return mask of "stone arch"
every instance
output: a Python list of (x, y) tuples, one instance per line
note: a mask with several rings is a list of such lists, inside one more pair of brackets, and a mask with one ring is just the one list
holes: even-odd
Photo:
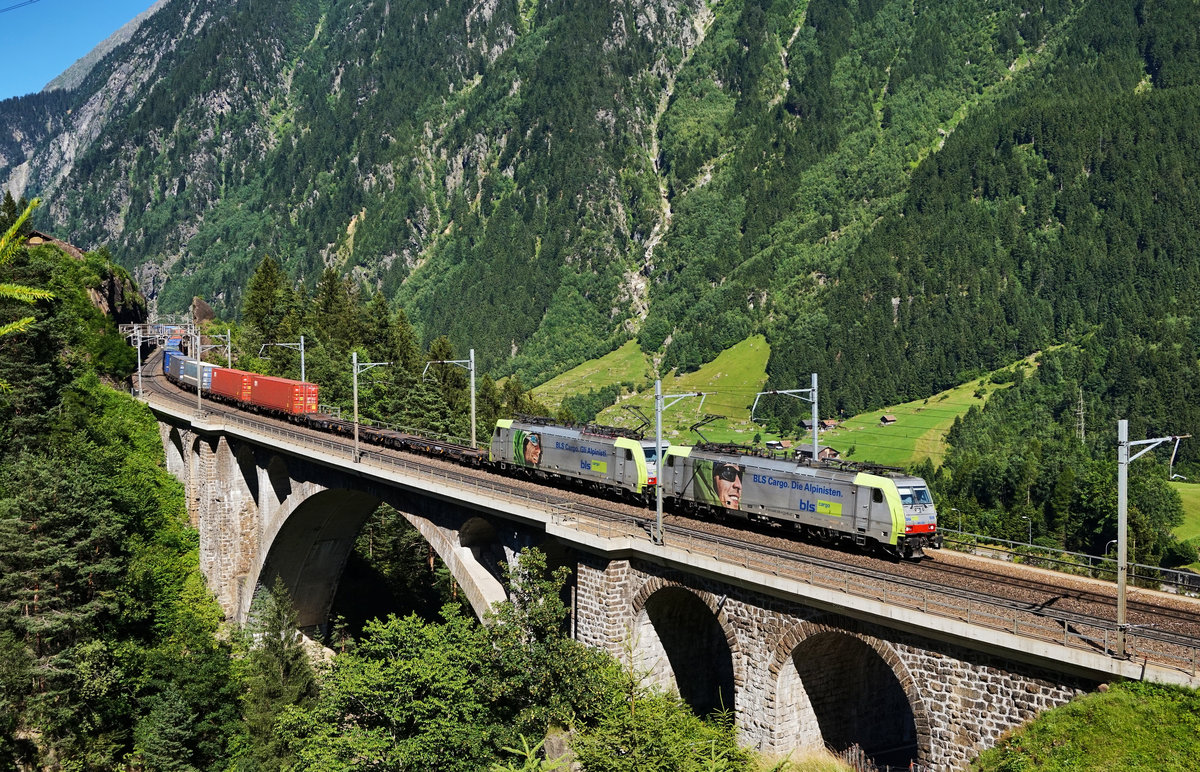
[(503, 546), (498, 538), (495, 526), (485, 518), (476, 516), (465, 521), (458, 530), (458, 538), (459, 546), (468, 550), (475, 560), (498, 581), (502, 581), (504, 575), (502, 566), (507, 559)]
[[(299, 627), (312, 629), (326, 625), (341, 576), (359, 533), (368, 517), (385, 500), (416, 528), (446, 565), (481, 620), (495, 602), (505, 599), (504, 586), (474, 557), (473, 550), (480, 545), (486, 546), (496, 531), (483, 518), (473, 518), (464, 539), (462, 530), (415, 512), (389, 490), (365, 491), (342, 487), (327, 488), (291, 481), (295, 494), (270, 517), (278, 525), (264, 533), (264, 553), (254, 583), (239, 595), (238, 619), (246, 620), (255, 587), (272, 585), (277, 577), (281, 577), (292, 595)], [(271, 480), (272, 488), (278, 488), (276, 480)]]
[(827, 746), (839, 751), (857, 743), (879, 764), (906, 765), (912, 760), (926, 765), (931, 749), (931, 720), (912, 673), (891, 644), (860, 631), (855, 623), (847, 619), (844, 624), (835, 625), (806, 621), (799, 622), (784, 634), (772, 652), (769, 671), (774, 678), (774, 688), (768, 696), (768, 712), (774, 716), (771, 745), (778, 753), (798, 747)]
[(178, 428), (170, 426), (167, 433), (167, 440), (165, 450), (167, 471), (182, 482), (186, 480), (188, 467), (185, 462), (184, 441)]
[(292, 493), (292, 481), (287, 462), (280, 454), (273, 454), (270, 459), (266, 468), (267, 478), (275, 495), (276, 502), (282, 504)]
[(655, 576), (644, 584), (633, 599), (632, 665), (639, 672), (647, 672), (652, 681), (665, 688), (673, 688), (698, 715), (707, 715), (722, 709), (733, 711), (737, 708), (736, 684), (744, 682), (744, 668), (741, 648), (733, 628), (722, 607), (724, 598)]
[(259, 492), (260, 484), (258, 467), (254, 449), (249, 443), (240, 442), (231, 448), (238, 472), (247, 491), (257, 507), (259, 503)]
[(250, 602), (257, 587), (271, 587), (278, 576), (288, 589), (297, 615), (297, 626), (303, 629), (323, 628), (327, 623), (337, 584), (362, 525), (381, 502), (376, 496), (348, 489), (326, 489), (306, 498), (289, 514), (270, 543), (254, 586), (242, 596), (241, 618), (246, 620)]

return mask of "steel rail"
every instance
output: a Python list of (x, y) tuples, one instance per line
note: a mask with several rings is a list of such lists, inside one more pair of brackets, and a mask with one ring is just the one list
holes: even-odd
[[(915, 608), (930, 614), (1024, 636), (1113, 655), (1116, 631), (1116, 621), (1084, 614), (1042, 607), (1035, 603), (1004, 598), (961, 588), (949, 587), (824, 558), (673, 525), (665, 525), (663, 534), (671, 536), (670, 545), (692, 553), (699, 547), (712, 558), (770, 575), (791, 577), (809, 585), (842, 591), (847, 594)], [(652, 520), (612, 511), (599, 504), (584, 504), (553, 494), (553, 487), (535, 495), (502, 482), (443, 468), (392, 449), (364, 448), (359, 466), (372, 465), (401, 469), (442, 484), (451, 481), (463, 487), (488, 492), (498, 498), (540, 505), (554, 522), (608, 538), (646, 534)], [(349, 454), (353, 443), (311, 429), (281, 425), (245, 415), (242, 411), (208, 403), (209, 410), (229, 423), (287, 440), (305, 450), (320, 449)], [(1200, 660), (1200, 638), (1137, 626), (1127, 632), (1128, 641), (1141, 640), (1184, 650), (1180, 653), (1143, 649), (1141, 654), (1196, 676)], [(153, 392), (180, 406), (180, 391), (159, 374), (146, 379)]]

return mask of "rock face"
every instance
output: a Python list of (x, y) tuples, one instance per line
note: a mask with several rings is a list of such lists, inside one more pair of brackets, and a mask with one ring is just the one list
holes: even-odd
[[(124, 270), (110, 264), (109, 269), (103, 272), (100, 284), (86, 289), (92, 304), (118, 324), (139, 323), (147, 321), (148, 317), (146, 298), (138, 289), (129, 275)], [(85, 253), (79, 247), (62, 240), (38, 231), (33, 231), (27, 239), (26, 246), (33, 247), (44, 245), (52, 245), (77, 260), (85, 260)]]
[(191, 314), (193, 319), (199, 324), (214, 320), (217, 316), (211, 306), (202, 299), (194, 296), (191, 307)]
[(129, 276), (123, 272), (109, 274), (99, 287), (89, 289), (89, 295), (94, 305), (110, 317), (118, 324), (145, 323), (148, 318), (146, 299), (133, 283)]
[(51, 81), (45, 87), (44, 91), (65, 90), (72, 90), (80, 86), (92, 69), (112, 50), (130, 39), (142, 23), (166, 4), (168, 0), (158, 0), (155, 4), (123, 26)]
[[(75, 169), (78, 159), (85, 154), (113, 119), (121, 117), (140, 100), (145, 98), (145, 90), (160, 76), (157, 71), (162, 55), (157, 46), (148, 46), (143, 39), (129, 42), (150, 16), (164, 4), (163, 0), (98, 46), (96, 51), (120, 48), (120, 52), (107, 62), (107, 67), (97, 67), (91, 53), (46, 86), (48, 92), (10, 101), (0, 113), (0, 133), (11, 135), (0, 139), (8, 145), (8, 152), (0, 153), (0, 186), (18, 198), (32, 191), (49, 196), (53, 207), (53, 193)], [(161, 41), (169, 47), (172, 41)]]
[[(634, 179), (652, 172), (653, 123), (665, 86), (702, 38), (706, 7), (700, 0), (641, 0), (628, 4), (452, 0), (448, 2), (330, 4), (314, 0), (167, 0), (72, 87), (0, 104), (0, 185), (16, 197), (40, 195), (56, 232), (77, 243), (103, 245), (134, 274), (154, 309), (182, 312), (198, 294), (223, 316), (240, 309), (242, 288), (264, 253), (278, 257), (290, 273), (311, 282), (328, 266), (396, 296), (408, 285), (423, 297), (401, 298), (424, 326), (457, 339), (502, 332), (505, 346), (520, 345), (544, 324), (560, 329), (563, 321), (545, 314), (553, 301), (572, 308), (567, 320), (598, 345), (631, 314), (619, 300), (621, 277), (641, 263), (642, 243), (661, 218), (661, 205), (644, 195), (663, 186)], [(537, 278), (501, 299), (491, 297), (500, 280), (516, 274)], [(466, 315), (448, 310), (458, 302), (481, 311)], [(465, 276), (449, 269), (466, 257)]]

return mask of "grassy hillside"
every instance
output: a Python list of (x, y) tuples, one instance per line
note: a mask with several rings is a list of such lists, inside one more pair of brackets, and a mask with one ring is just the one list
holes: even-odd
[[(705, 398), (693, 397), (682, 399), (664, 412), (664, 435), (675, 442), (693, 443), (699, 438), (687, 428), (707, 415), (724, 416), (701, 430), (709, 440), (749, 443), (760, 429), (748, 421), (756, 393), (761, 391), (766, 381), (765, 368), (771, 352), (763, 336), (757, 335), (736, 344), (694, 372), (664, 377), (662, 386), (664, 395), (704, 392)], [(620, 426), (635, 426), (639, 423), (625, 407), (638, 406), (653, 420), (654, 394), (652, 386), (624, 399), (598, 416), (599, 422)]]
[[(941, 465), (947, 450), (946, 435), (955, 419), (965, 414), (972, 406), (981, 407), (993, 392), (1009, 384), (996, 382), (1006, 379), (990, 373), (984, 377), (973, 380), (930, 397), (863, 413), (846, 420), (838, 429), (827, 432), (822, 436), (821, 442), (837, 449), (854, 460), (904, 467), (929, 458), (937, 465)], [(886, 415), (895, 416), (896, 422), (890, 425), (881, 425), (881, 418)], [(1020, 365), (1027, 369), (1033, 367), (1035, 355), (1031, 355)]]
[(587, 361), (531, 390), (538, 401), (552, 408), (557, 408), (568, 395), (583, 393), (613, 384), (625, 384), (633, 388), (644, 388), (647, 382), (653, 383), (652, 368), (647, 357), (633, 341), (629, 341), (614, 351), (600, 358)]
[(1181, 497), (1185, 514), (1185, 521), (1173, 531), (1180, 541), (1186, 541), (1200, 537), (1200, 484), (1174, 481), (1169, 484)]
[[(1179, 542), (1189, 542), (1195, 546), (1200, 546), (1200, 484), (1185, 482), (1171, 481), (1170, 485), (1181, 497), (1184, 514), (1184, 521), (1172, 531)], [(1200, 561), (1196, 561), (1185, 567), (1195, 571), (1200, 571)]]
[[(662, 381), (664, 396), (703, 392), (705, 400), (693, 396), (678, 401), (664, 413), (664, 435), (673, 441), (691, 444), (700, 438), (688, 428), (708, 415), (723, 416), (700, 429), (709, 441), (751, 444), (757, 434), (762, 442), (771, 439), (789, 439), (800, 444), (808, 441), (810, 436), (797, 432), (782, 437), (769, 431), (762, 422), (749, 421), (756, 394), (764, 389), (770, 347), (762, 336), (753, 336), (730, 348), (692, 373), (670, 376)], [(906, 467), (928, 457), (939, 464), (946, 452), (945, 436), (954, 421), (973, 406), (982, 406), (993, 391), (1007, 385), (1012, 369), (992, 373), (925, 399), (895, 405), (849, 418), (837, 429), (822, 434), (821, 445), (834, 447), (855, 460)], [(621, 398), (618, 404), (601, 412), (597, 419), (602, 424), (633, 427), (639, 423), (627, 407), (636, 406), (653, 419), (652, 365), (631, 342), (601, 358), (583, 364), (533, 389), (538, 400), (556, 408), (565, 397), (613, 384), (636, 385), (639, 391)], [(893, 414), (898, 420), (891, 426), (881, 426), (880, 417)], [(759, 408), (774, 400), (794, 399), (787, 396), (763, 396)], [(1027, 370), (1035, 366), (1033, 354), (1021, 364)], [(832, 397), (822, 393), (822, 402)], [(794, 387), (806, 388), (807, 382)]]
[[(929, 457), (938, 465), (946, 453), (945, 435), (956, 417), (963, 415), (971, 406), (983, 406), (989, 393), (999, 387), (982, 379), (977, 379), (926, 399), (909, 402), (858, 415), (843, 422), (841, 426), (822, 435), (821, 443), (838, 449), (845, 456), (857, 460), (896, 466), (905, 466)], [(886, 414), (897, 419), (892, 425), (882, 425), (881, 420)]]
[(1120, 684), (1106, 692), (1087, 695), (1055, 710), (1047, 711), (977, 759), (971, 768), (985, 772), (1036, 769), (1044, 772), (1094, 770), (1192, 771), (1200, 768), (1200, 695), (1193, 690), (1142, 683)]

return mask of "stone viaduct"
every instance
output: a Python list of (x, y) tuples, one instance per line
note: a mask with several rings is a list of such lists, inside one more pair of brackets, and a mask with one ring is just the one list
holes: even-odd
[(169, 470), (186, 485), (192, 522), (199, 529), (201, 565), (229, 620), (245, 622), (255, 589), (281, 577), (293, 594), (301, 627), (322, 628), (327, 622), (338, 580), (362, 523), (379, 504), (386, 501), (417, 527), (443, 560), (479, 615), (504, 596), (499, 565), (527, 545), (541, 546), (556, 564), (571, 566), (572, 635), (583, 642), (607, 650), (658, 683), (673, 688), (700, 714), (724, 707), (733, 712), (745, 744), (780, 754), (797, 747), (826, 745), (840, 750), (856, 742), (879, 761), (917, 759), (924, 768), (957, 769), (1003, 734), (1039, 712), (1116, 678), (1144, 678), (1195, 685), (1196, 678), (1180, 670), (1129, 661), (925, 612), (916, 607), (785, 577), (746, 557), (705, 554), (682, 544), (652, 545), (644, 530), (521, 496), (500, 481), (485, 484), (451, 469), (432, 473), (423, 462), (406, 462), (371, 453), (355, 464), (344, 440), (298, 430), (291, 432), (234, 416), (203, 415), (154, 398), (147, 401), (159, 420)]

